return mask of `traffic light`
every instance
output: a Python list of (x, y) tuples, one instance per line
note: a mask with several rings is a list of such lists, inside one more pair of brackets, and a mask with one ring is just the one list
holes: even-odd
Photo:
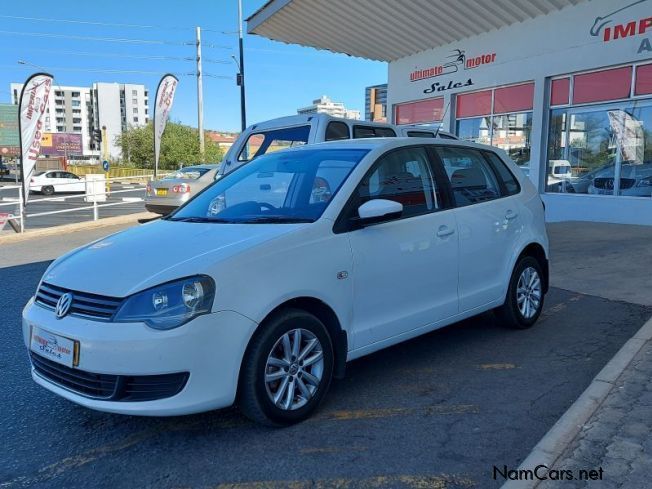
[(92, 139), (99, 143), (102, 142), (102, 131), (98, 129), (94, 129), (92, 132)]

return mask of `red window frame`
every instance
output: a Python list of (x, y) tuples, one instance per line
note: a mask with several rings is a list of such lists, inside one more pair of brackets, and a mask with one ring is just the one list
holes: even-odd
[(551, 85), (551, 96), (550, 105), (553, 106), (562, 105), (566, 105), (569, 103), (570, 95), (570, 77), (552, 80)]
[(629, 98), (631, 89), (632, 71), (632, 65), (622, 67), (575, 75), (573, 89), (573, 104), (579, 104), (608, 101)]
[(411, 102), (396, 104), (394, 108), (395, 114), (395, 124), (407, 124), (433, 122), (439, 122), (443, 119), (444, 101), (443, 97), (433, 98)]

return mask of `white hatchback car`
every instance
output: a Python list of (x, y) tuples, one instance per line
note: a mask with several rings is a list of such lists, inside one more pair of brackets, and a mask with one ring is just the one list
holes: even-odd
[(49, 390), (89, 408), (118, 413), (146, 415), (178, 415), (225, 407), (236, 402), (249, 418), (278, 426), (303, 420), (320, 404), (333, 378), (344, 375), (345, 362), (491, 309), (496, 311), (502, 323), (519, 328), (529, 327), (539, 318), (548, 284), (548, 241), (544, 224), (544, 208), (538, 192), (501, 150), (471, 143), (417, 138), (384, 138), (322, 143), (264, 155), (214, 183), (168, 217), (105, 238), (64, 255), (51, 264), (23, 312), (23, 335), (31, 359), (33, 380)]

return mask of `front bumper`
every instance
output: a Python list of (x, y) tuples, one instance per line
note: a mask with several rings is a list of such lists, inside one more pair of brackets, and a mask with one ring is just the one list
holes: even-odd
[(22, 325), (25, 345), (29, 348), (32, 325), (53, 333), (79, 341), (79, 365), (75, 368), (92, 373), (128, 376), (141, 376), (188, 372), (189, 376), (184, 388), (174, 396), (152, 401), (108, 401), (85, 396), (56, 384), (41, 376), (32, 367), (32, 377), (39, 384), (62, 397), (89, 408), (108, 412), (138, 415), (161, 416), (189, 414), (229, 406), (235, 401), (240, 366), (247, 344), (257, 325), (251, 320), (233, 311), (223, 311), (201, 316), (178, 328), (167, 331), (157, 331), (141, 323), (120, 323), (102, 322), (71, 316), (58, 320), (52, 311), (35, 304), (31, 299), (24, 309)]

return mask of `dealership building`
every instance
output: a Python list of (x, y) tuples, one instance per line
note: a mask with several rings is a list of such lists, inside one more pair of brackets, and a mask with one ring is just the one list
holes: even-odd
[(488, 144), (504, 149), (540, 189), (549, 221), (583, 220), (652, 225), (652, 0), (503, 0), (458, 2), (401, 0), (380, 2), (336, 0), (326, 3), (313, 0), (271, 0), (248, 19), (248, 32), (273, 39), (388, 63), (387, 117), (396, 123), (438, 123), (461, 139)]

